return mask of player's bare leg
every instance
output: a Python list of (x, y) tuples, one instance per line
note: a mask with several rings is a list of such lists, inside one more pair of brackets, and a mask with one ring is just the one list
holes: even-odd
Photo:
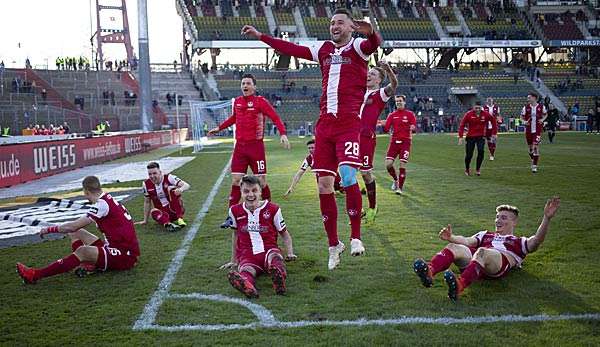
[(419, 277), (423, 285), (427, 288), (433, 286), (433, 278), (436, 274), (448, 269), (453, 263), (461, 269), (465, 268), (471, 260), (471, 252), (467, 246), (451, 243), (435, 255), (432, 258), (428, 264), (421, 258), (415, 260), (413, 264), (413, 270)]
[(273, 252), (269, 253), (267, 261), (269, 265), (268, 271), (271, 275), (274, 290), (278, 295), (282, 295), (286, 293), (286, 282), (287, 273), (286, 268), (283, 257), (279, 253)]
[[(230, 193), (229, 198), (229, 207), (230, 207), (239, 203), (241, 196), (241, 191), (240, 186), (241, 180), (244, 175), (242, 174), (232, 173), (232, 184)], [(227, 216), (223, 223), (220, 226), (220, 228), (230, 228), (233, 222), (229, 216)]]
[(328, 268), (332, 270), (339, 265), (341, 253), (345, 250), (344, 244), (339, 240), (337, 230), (337, 216), (338, 218), (337, 206), (333, 190), (335, 177), (329, 175), (327, 176), (319, 175), (318, 180), (318, 188), (319, 192), (320, 208), (322, 215), (324, 227), (327, 234), (329, 247), (329, 253)]
[(375, 177), (371, 170), (367, 171), (361, 171), (361, 174), (366, 187), (366, 190), (369, 203), (369, 207), (366, 212), (365, 217), (367, 223), (373, 223), (377, 214), (378, 210), (376, 202), (376, 186)]
[(479, 248), (474, 254), (472, 259), (459, 277), (456, 276), (451, 270), (447, 270), (444, 275), (444, 278), (448, 286), (448, 296), (452, 301), (456, 301), (462, 292), (475, 281), (481, 280), (487, 275), (493, 275), (498, 273), (502, 267), (502, 255), (498, 250), (491, 248)]
[[(89, 232), (84, 229), (81, 229), (75, 232), (67, 234), (71, 240), (71, 248), (74, 253), (79, 247), (84, 246), (102, 246), (104, 242), (95, 235)], [(82, 262), (75, 270), (75, 274), (79, 277), (83, 277), (88, 274), (95, 273), (97, 269), (96, 266), (96, 261), (92, 262)]]
[(532, 160), (532, 164), (531, 169), (532, 173), (536, 173), (538, 169), (539, 155), (540, 157), (539, 150), (539, 145), (533, 145), (532, 148), (532, 156), (533, 156)]
[(259, 296), (257, 289), (255, 287), (255, 283), (256, 273), (255, 269), (250, 266), (239, 267), (238, 271), (231, 271), (228, 275), (228, 279), (231, 285), (236, 289), (242, 293), (249, 298), (258, 298)]

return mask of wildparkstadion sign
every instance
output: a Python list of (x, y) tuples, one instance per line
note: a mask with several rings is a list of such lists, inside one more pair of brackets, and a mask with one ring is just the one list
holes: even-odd
[(588, 46), (600, 46), (600, 40), (598, 39), (594, 39), (590, 40), (553, 40), (549, 41), (549, 46), (554, 47), (567, 47)]

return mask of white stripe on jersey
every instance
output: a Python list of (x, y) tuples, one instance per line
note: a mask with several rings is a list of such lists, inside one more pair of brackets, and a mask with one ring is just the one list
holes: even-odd
[(535, 107), (531, 107), (531, 119), (530, 123), (531, 127), (531, 133), (536, 133), (537, 119), (537, 105), (536, 103)]
[(256, 209), (252, 212), (245, 207), (245, 203), (242, 205), (247, 214), (248, 219), (247, 226), (247, 232), (249, 233), (250, 239), (252, 246), (252, 251), (254, 255), (261, 253), (265, 251), (264, 244), (262, 237), (260, 233), (260, 214), (262, 209), (266, 206), (268, 202), (264, 201), (262, 206)]
[(327, 112), (330, 113), (336, 114), (338, 109), (338, 90), (341, 72), (342, 62), (333, 64), (333, 57), (341, 57), (341, 55), (337, 55), (331, 54), (332, 59), (332, 63), (330, 64), (329, 71), (327, 89)]

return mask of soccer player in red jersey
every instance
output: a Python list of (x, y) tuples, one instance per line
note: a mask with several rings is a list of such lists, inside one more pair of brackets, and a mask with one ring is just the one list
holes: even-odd
[[(80, 266), (101, 271), (112, 270), (127, 270), (135, 266), (140, 253), (137, 237), (132, 219), (125, 207), (113, 199), (111, 195), (103, 192), (98, 178), (94, 176), (86, 176), (83, 181), (83, 194), (93, 204), (85, 216), (81, 217), (74, 221), (56, 226), (45, 227), (41, 229), (40, 236), (51, 233), (66, 233), (71, 239), (72, 253), (65, 257), (54, 262), (43, 268), (30, 268), (20, 263), (16, 265), (18, 274), (26, 284), (33, 284), (43, 278), (67, 272)], [(93, 222), (105, 236), (105, 241), (100, 240), (96, 235), (82, 229)]]
[[(367, 90), (365, 94), (363, 105), (361, 109), (360, 157), (362, 160), (362, 164), (360, 168), (361, 173), (366, 189), (369, 207), (366, 212), (365, 216), (367, 222), (372, 223), (377, 215), (376, 195), (376, 186), (375, 177), (372, 172), (373, 168), (373, 161), (376, 145), (376, 136), (375, 132), (378, 119), (382, 111), (385, 107), (389, 99), (395, 92), (397, 85), (397, 79), (393, 70), (386, 62), (380, 61), (380, 67), (374, 67), (369, 70), (367, 77)], [(389, 80), (388, 84), (382, 88), (381, 85), (386, 75)]]
[(251, 176), (244, 176), (241, 181), (242, 203), (232, 206), (229, 210), (229, 215), (233, 222), (232, 228), (236, 230), (232, 234), (232, 254), (231, 261), (220, 268), (238, 268), (227, 275), (231, 285), (249, 298), (257, 298), (259, 294), (255, 286), (255, 278), (262, 273), (267, 273), (271, 275), (274, 290), (279, 295), (285, 294), (286, 290), (285, 282), (287, 274), (283, 257), (277, 243), (278, 235), (281, 235), (287, 254), (285, 260), (290, 261), (297, 258), (293, 251), (292, 238), (288, 231), (279, 206), (267, 200), (261, 200), (261, 189), (258, 178)]
[[(431, 287), (433, 283), (433, 278), (436, 274), (445, 270), (444, 278), (449, 288), (448, 295), (451, 300), (456, 301), (465, 288), (475, 281), (485, 279), (495, 279), (503, 277), (514, 267), (520, 267), (527, 254), (534, 252), (541, 246), (546, 236), (550, 222), (556, 213), (560, 205), (560, 197), (553, 197), (546, 202), (541, 222), (535, 234), (530, 237), (520, 237), (514, 236), (514, 231), (517, 224), (519, 211), (516, 207), (508, 205), (501, 205), (496, 208), (495, 232), (481, 231), (470, 237), (454, 235), (450, 224), (439, 232), (440, 239), (450, 242), (446, 247), (434, 256), (428, 264), (421, 258), (414, 261), (413, 268), (425, 287)], [(458, 278), (451, 270), (447, 270), (453, 262), (461, 269), (461, 274)]]
[(488, 97), (486, 103), (483, 108), (483, 110), (489, 113), (496, 119), (497, 125), (496, 131), (494, 133), (492, 123), (488, 124), (485, 135), (490, 155), (490, 161), (493, 161), (495, 157), (495, 152), (497, 144), (497, 136), (498, 128), (503, 122), (498, 105), (494, 103), (493, 97)]
[[(401, 195), (406, 176), (406, 165), (408, 161), (411, 149), (412, 135), (416, 128), (416, 118), (413, 112), (405, 108), (406, 102), (406, 95), (397, 95), (395, 98), (396, 110), (388, 115), (384, 128), (384, 132), (388, 132), (392, 128), (392, 133), (385, 160), (386, 168), (393, 180), (392, 190), (394, 190), (396, 194)], [(395, 157), (399, 157), (399, 171), (397, 175), (394, 165)]]
[(539, 145), (541, 140), (541, 136), (543, 128), (543, 123), (547, 117), (547, 112), (543, 103), (538, 103), (539, 97), (537, 93), (533, 92), (528, 92), (527, 99), (528, 103), (523, 108), (521, 114), (521, 119), (525, 125), (525, 135), (529, 150), (529, 155), (531, 159), (531, 170), (533, 173), (537, 173), (540, 153), (539, 152)]
[[(304, 174), (308, 169), (313, 167), (314, 163), (314, 158), (315, 140), (311, 139), (306, 143), (308, 151), (308, 155), (306, 156), (297, 172), (296, 172), (288, 189), (284, 195), (284, 197), (288, 197), (293, 191), (295, 187), (298, 183)], [(343, 187), (341, 187), (341, 180), (338, 174), (335, 177), (334, 187), (335, 191), (343, 194), (344, 192)]]
[(480, 102), (476, 101), (472, 109), (472, 110), (466, 112), (460, 123), (458, 131), (458, 144), (462, 146), (463, 140), (463, 136), (465, 127), (469, 128), (466, 135), (465, 170), (465, 175), (470, 176), (470, 164), (475, 147), (477, 147), (476, 172), (477, 177), (481, 175), (481, 167), (484, 157), (485, 136), (487, 127), (491, 124), (492, 128), (491, 133), (492, 133), (491, 138), (495, 140), (496, 135), (492, 135), (497, 132), (497, 123), (495, 118), (490, 114), (483, 110)]
[(164, 226), (170, 232), (175, 231), (185, 226), (186, 224), (183, 218), (185, 211), (181, 194), (190, 188), (190, 185), (173, 174), (163, 174), (158, 162), (151, 162), (147, 165), (148, 175), (149, 178), (142, 183), (142, 187), (145, 199), (144, 204), (144, 219), (134, 224), (146, 224), (150, 216), (158, 223)]
[[(353, 20), (350, 12), (345, 9), (337, 9), (331, 19), (329, 28), (331, 37), (331, 41), (321, 41), (310, 47), (299, 45), (264, 34), (247, 25), (242, 28), (242, 34), (259, 39), (279, 52), (304, 59), (319, 62), (322, 74), (322, 92), (320, 104), (320, 116), (315, 128), (316, 141), (314, 171), (318, 173), (320, 206), (324, 225), (328, 237), (329, 251), (328, 269), (333, 270), (339, 265), (341, 253), (345, 250), (345, 245), (338, 239), (337, 224), (337, 208), (333, 189), (335, 173), (339, 171), (346, 196), (346, 209), (351, 225), (351, 255), (364, 255), (365, 248), (361, 240), (361, 221), (362, 199), (356, 176), (357, 171), (361, 164), (359, 149), (360, 125), (360, 109), (365, 96), (369, 56), (376, 51), (383, 40), (368, 22)], [(352, 38), (353, 31), (365, 35), (368, 39)]]
[[(241, 81), (241, 90), (243, 95), (236, 98), (233, 103), (233, 114), (221, 124), (208, 132), (209, 136), (217, 133), (234, 124), (236, 125), (236, 140), (231, 163), (232, 183), (229, 199), (229, 208), (240, 201), (240, 180), (246, 173), (249, 166), (253, 173), (259, 178), (261, 185), (264, 200), (271, 200), (270, 189), (266, 181), (267, 167), (263, 138), (266, 120), (265, 116), (271, 119), (281, 134), (281, 142), (286, 149), (290, 148), (284, 125), (272, 106), (264, 97), (255, 95), (256, 91), (256, 78), (251, 74), (243, 74)], [(231, 221), (228, 217), (220, 227), (225, 228), (231, 226)]]

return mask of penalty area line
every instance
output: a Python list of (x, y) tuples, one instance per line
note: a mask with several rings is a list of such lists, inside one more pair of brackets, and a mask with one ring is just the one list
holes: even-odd
[(196, 216), (192, 225), (189, 229), (175, 255), (172, 259), (170, 264), (164, 276), (153, 295), (145, 306), (143, 311), (133, 326), (133, 330), (138, 330), (147, 328), (151, 326), (155, 320), (159, 309), (165, 299), (178, 272), (182, 265), (184, 259), (187, 254), (194, 239), (225, 177), (229, 170), (231, 157), (224, 167), (220, 175), (213, 186), (208, 196), (204, 202), (200, 210)]

